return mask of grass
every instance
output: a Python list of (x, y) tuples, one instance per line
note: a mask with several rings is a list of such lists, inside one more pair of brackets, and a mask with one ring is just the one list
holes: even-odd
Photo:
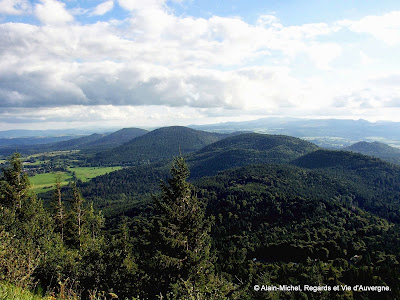
[(78, 153), (81, 150), (66, 150), (64, 151), (57, 151), (45, 152), (34, 154), (31, 155), (26, 158), (29, 159), (31, 159), (30, 158), (43, 156), (52, 157), (62, 155), (66, 155)]
[[(54, 187), (56, 180), (56, 174), (52, 173), (45, 173), (41, 174), (38, 174), (34, 176), (29, 178), (30, 181), (32, 185), (33, 190), (37, 193), (40, 193), (48, 191), (52, 189), (54, 189)], [(71, 181), (72, 181), (72, 174), (63, 172), (56, 173), (61, 175), (61, 186), (69, 184), (67, 183)]]
[(40, 160), (32, 163), (28, 162), (27, 163), (28, 165), (35, 166), (33, 165), (39, 166), (44, 164), (48, 162), (49, 161), (44, 161)]
[(53, 299), (55, 298), (47, 297), (43, 297), (36, 295), (33, 294), (29, 291), (8, 283), (2, 282), (0, 282), (0, 300), (42, 300)]
[(117, 166), (115, 167), (75, 167), (69, 168), (67, 169), (71, 172), (75, 172), (76, 177), (84, 182), (89, 180), (95, 177), (118, 170), (122, 169), (122, 167)]
[[(76, 178), (84, 182), (89, 180), (97, 176), (103, 175), (110, 172), (122, 169), (122, 167), (117, 166), (115, 167), (72, 167), (68, 168), (68, 172), (58, 172), (61, 176), (61, 186), (66, 185), (73, 180), (73, 172), (75, 172)], [(38, 174), (29, 178), (32, 185), (32, 189), (37, 193), (42, 193), (54, 189), (56, 178), (54, 173), (45, 173), (41, 174)]]

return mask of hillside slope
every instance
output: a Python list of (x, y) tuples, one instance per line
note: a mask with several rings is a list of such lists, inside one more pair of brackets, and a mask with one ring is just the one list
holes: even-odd
[(383, 143), (377, 142), (367, 142), (363, 141), (354, 144), (348, 147), (343, 148), (343, 150), (354, 152), (376, 157), (395, 164), (400, 164), (400, 149), (393, 147)]
[(309, 142), (293, 137), (278, 135), (272, 135), (252, 133), (247, 133), (229, 137), (205, 147), (192, 156), (188, 157), (188, 162), (192, 171), (192, 177), (199, 177), (213, 175), (220, 171), (231, 168), (243, 166), (251, 164), (270, 163), (286, 163), (295, 159), (305, 154), (318, 150), (317, 146)]
[(58, 151), (59, 150), (76, 150), (81, 149), (87, 145), (87, 144), (98, 140), (104, 137), (106, 135), (104, 134), (99, 134), (95, 133), (88, 136), (86, 136), (57, 143), (52, 145), (48, 145), (49, 149)]
[(183, 155), (197, 151), (207, 145), (226, 137), (226, 135), (219, 134), (196, 130), (185, 127), (177, 126), (159, 128), (109, 151), (97, 155), (95, 161), (105, 164), (134, 165), (158, 161), (164, 159), (171, 159), (181, 153)]
[(148, 131), (143, 129), (137, 128), (124, 128), (117, 131), (106, 135), (98, 139), (94, 140), (82, 145), (82, 149), (87, 151), (96, 152), (100, 150), (103, 150), (117, 147), (134, 139), (148, 133)]
[[(309, 170), (287, 165), (258, 165), (225, 171), (214, 177), (203, 178), (193, 183), (201, 190), (197, 195), (207, 201), (207, 213), (214, 216), (215, 223), (212, 236), (218, 256), (219, 268), (228, 273), (239, 278), (249, 277), (252, 281), (250, 286), (264, 282), (272, 284), (328, 285), (346, 284), (353, 286), (358, 284), (373, 285), (387, 285), (391, 287), (393, 294), (380, 295), (382, 299), (395, 299), (399, 292), (399, 279), (400, 241), (399, 227), (385, 219), (356, 206), (351, 200), (356, 191), (347, 189), (347, 184), (317, 170)], [(324, 298), (321, 294), (310, 293), (303, 299), (344, 299), (340, 297), (330, 297), (331, 293), (326, 293)], [(363, 293), (363, 299), (375, 299), (374, 293)], [(258, 294), (254, 292), (251, 299), (259, 299)], [(277, 299), (286, 299), (282, 293)], [(354, 296), (347, 299), (360, 299)]]
[(379, 159), (364, 155), (345, 151), (317, 150), (317, 151), (307, 154), (293, 161), (294, 165), (307, 169), (317, 170), (337, 181), (343, 183), (343, 189), (337, 192), (351, 191), (352, 203), (396, 223), (400, 223), (400, 184), (400, 167), (390, 164)]

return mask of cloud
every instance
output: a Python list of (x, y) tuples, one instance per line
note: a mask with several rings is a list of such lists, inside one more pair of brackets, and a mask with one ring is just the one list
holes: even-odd
[(30, 2), (26, 0), (0, 0), (0, 14), (13, 15), (21, 15), (25, 14), (30, 13), (30, 12), (32, 8)]
[[(116, 121), (118, 114), (125, 121), (126, 112), (147, 112), (154, 119), (167, 117), (161, 113), (168, 107), (181, 113), (190, 112), (189, 116), (200, 115), (217, 117), (235, 111), (248, 114), (289, 114), (294, 115), (317, 114), (334, 108), (340, 111), (378, 108), (381, 103), (394, 103), (397, 93), (394, 86), (386, 96), (375, 87), (371, 93), (362, 89), (369, 84), (365, 75), (358, 77), (360, 86), (348, 88), (349, 82), (340, 76), (346, 73), (336, 69), (337, 60), (346, 53), (346, 45), (333, 38), (344, 28), (360, 28), (364, 19), (333, 24), (321, 23), (306, 24), (299, 26), (284, 26), (275, 15), (262, 15), (253, 25), (237, 17), (219, 17), (199, 18), (175, 15), (168, 8), (165, 1), (131, 1), (119, 0), (118, 5), (131, 12), (127, 19), (96, 22), (92, 24), (83, 24), (76, 21), (64, 3), (53, 0), (44, 0), (35, 5), (35, 14), (43, 26), (18, 23), (0, 23), (0, 109), (10, 111), (14, 108), (25, 121), (29, 119), (29, 114), (22, 114), (22, 110), (41, 112), (31, 116), (32, 120), (75, 120), (80, 112), (88, 119)], [(92, 10), (92, 15), (102, 15), (113, 9), (114, 2), (110, 0), (101, 3)], [(354, 75), (351, 64), (346, 68), (349, 78)], [(357, 50), (357, 57), (363, 57), (364, 50)], [(301, 71), (296, 64), (301, 64)]]
[(53, 25), (59, 25), (72, 22), (74, 18), (66, 9), (64, 3), (54, 0), (42, 0), (35, 5), (35, 14), (38, 19), (44, 24)]
[[(86, 25), (60, 23), (56, 26), (37, 26), (25, 24), (1, 24), (0, 38), (7, 46), (0, 50), (3, 59), (0, 65), (0, 73), (4, 79), (0, 84), (0, 89), (3, 100), (0, 105), (4, 107), (48, 107), (78, 105), (167, 105), (172, 107), (189, 106), (201, 108), (210, 107), (221, 107), (229, 109), (262, 109), (266, 111), (276, 110), (280, 106), (292, 106), (296, 100), (296, 94), (304, 94), (300, 83), (290, 75), (288, 69), (268, 66), (253, 68), (246, 67), (245, 63), (254, 59), (269, 58), (269, 51), (281, 51), (284, 56), (288, 47), (293, 51), (305, 51), (317, 61), (316, 66), (327, 67), (329, 63), (340, 51), (332, 44), (316, 42), (315, 37), (331, 32), (322, 24), (308, 25), (307, 29), (278, 26), (278, 20), (274, 18), (267, 22), (265, 16), (261, 25), (251, 25), (238, 18), (212, 17), (208, 19), (187, 17), (179, 18), (159, 8), (155, 17), (146, 10), (137, 12), (130, 20), (130, 28), (119, 29), (120, 23), (102, 22)], [(52, 11), (53, 6), (65, 12), (64, 6), (57, 2), (45, 1), (46, 13)], [(219, 66), (226, 66), (231, 70), (223, 70)], [(289, 84), (293, 87), (291, 92), (286, 88)], [(37, 12), (44, 7), (38, 5)], [(64, 22), (72, 19), (66, 16)]]
[(346, 27), (355, 32), (360, 33), (366, 33), (371, 35), (378, 39), (383, 41), (387, 44), (392, 46), (396, 44), (400, 43), (400, 37), (399, 33), (400, 29), (400, 11), (395, 11), (388, 13), (381, 16), (367, 16), (357, 21), (345, 20), (338, 22), (339, 25)]
[(93, 11), (89, 14), (92, 16), (100, 16), (105, 14), (112, 10), (114, 6), (114, 2), (113, 0), (110, 0), (103, 2), (95, 7)]
[(396, 73), (392, 74), (389, 74), (383, 75), (379, 77), (371, 79), (368, 81), (372, 84), (374, 84), (384, 88), (393, 87), (391, 88), (396, 88), (400, 87), (400, 73)]
[(158, 9), (162, 8), (165, 2), (165, 0), (145, 0), (147, 1), (139, 0), (118, 0), (118, 4), (123, 8), (129, 11), (141, 10)]

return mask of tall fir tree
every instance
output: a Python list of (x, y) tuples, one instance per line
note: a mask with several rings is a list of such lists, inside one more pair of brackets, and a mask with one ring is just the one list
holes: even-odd
[(58, 174), (56, 174), (56, 179), (54, 195), (54, 199), (52, 204), (53, 212), (53, 218), (55, 223), (56, 229), (55, 231), (59, 233), (61, 237), (61, 240), (64, 241), (64, 230), (66, 219), (66, 212), (65, 207), (62, 200), (61, 185), (61, 176)]
[(178, 156), (174, 161), (170, 171), (171, 177), (166, 184), (164, 181), (161, 185), (162, 194), (158, 197), (154, 197), (155, 216), (153, 219), (153, 227), (154, 233), (152, 242), (155, 250), (153, 260), (154, 266), (158, 273), (158, 288), (160, 293), (165, 295), (168, 290), (174, 289), (174, 285), (179, 285), (184, 282), (190, 282), (190, 285), (195, 289), (205, 286), (213, 273), (213, 264), (210, 256), (211, 240), (209, 234), (211, 227), (212, 221), (205, 218), (205, 211), (204, 206), (195, 195), (193, 186), (186, 181), (189, 175), (189, 170), (184, 158)]
[(84, 218), (85, 210), (83, 205), (84, 203), (84, 199), (81, 194), (75, 182), (72, 182), (72, 192), (73, 196), (71, 205), (71, 209), (69, 211), (65, 229), (64, 231), (65, 237), (66, 243), (80, 250), (82, 245), (83, 232), (84, 226)]
[(6, 169), (3, 169), (3, 175), (0, 181), (1, 183), (0, 187), (1, 191), (0, 197), (1, 205), (9, 208), (14, 211), (21, 208), (24, 200), (28, 195), (30, 183), (27, 174), (23, 172), (22, 162), (21, 162), (19, 153), (16, 153), (10, 157), (8, 161), (10, 165), (10, 167)]

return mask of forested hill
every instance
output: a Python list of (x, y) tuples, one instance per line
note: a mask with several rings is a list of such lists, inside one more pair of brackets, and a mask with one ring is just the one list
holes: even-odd
[[(327, 181), (334, 182), (336, 188), (332, 195), (347, 195), (352, 204), (362, 207), (368, 211), (394, 222), (400, 222), (399, 204), (400, 188), (400, 168), (387, 163), (378, 159), (360, 154), (343, 151), (332, 151), (319, 149), (314, 151), (317, 147), (307, 142), (288, 137), (264, 135), (260, 134), (244, 134), (222, 140), (206, 147), (186, 158), (191, 169), (191, 180), (205, 176), (214, 175), (221, 171), (236, 167), (257, 164), (274, 163), (280, 163), (282, 167), (291, 163), (304, 170), (314, 170)], [(89, 199), (94, 200), (97, 205), (112, 215), (118, 214), (127, 207), (146, 198), (147, 194), (157, 192), (159, 179), (167, 179), (170, 160), (166, 160), (155, 164), (144, 165), (128, 168), (95, 178), (90, 181), (81, 185), (82, 193)], [(315, 183), (304, 182), (303, 189), (310, 190), (315, 188)], [(318, 185), (320, 194), (325, 193), (326, 185), (322, 180)], [(292, 183), (289, 177), (286, 184), (290, 187)], [(226, 144), (226, 148), (221, 146)], [(292, 160), (288, 162), (290, 156)]]
[[(221, 171), (218, 176), (205, 177), (192, 181), (197, 188), (197, 196), (207, 203), (207, 214), (216, 220), (211, 233), (214, 251), (217, 255), (216, 270), (233, 278), (239, 278), (250, 285), (245, 295), (251, 299), (259, 299), (259, 293), (253, 293), (252, 286), (261, 282), (272, 284), (294, 284), (335, 285), (340, 284), (389, 285), (394, 294), (382, 294), (380, 299), (396, 299), (391, 297), (399, 294), (399, 272), (398, 267), (400, 259), (399, 194), (400, 168), (367, 156), (341, 151), (316, 150), (299, 158), (294, 162), (302, 167), (289, 164), (259, 164)], [(87, 195), (98, 192), (97, 199), (107, 199), (110, 185), (114, 191), (114, 205), (107, 206), (106, 201), (101, 204), (118, 214), (131, 217), (138, 237), (143, 233), (141, 228), (151, 214), (150, 193), (156, 193), (159, 188), (155, 182), (160, 178), (166, 179), (169, 162), (141, 166), (123, 170), (98, 178), (81, 189)], [(321, 294), (309, 293), (306, 299), (321, 299)], [(362, 299), (374, 299), (373, 294), (364, 293)], [(353, 295), (347, 295), (349, 299), (360, 299)], [(286, 299), (284, 294), (279, 294), (278, 299)]]
[[(341, 181), (346, 190), (352, 191), (353, 202), (357, 205), (376, 214), (395, 222), (400, 223), (400, 167), (366, 155), (344, 151), (319, 150), (300, 157), (292, 163), (306, 169), (311, 169), (318, 170), (337, 181)], [(337, 191), (341, 194), (344, 191)]]
[[(31, 277), (43, 287), (56, 288), (55, 278), (77, 282), (79, 288), (87, 294), (92, 291), (104, 291), (126, 298), (154, 299), (161, 293), (176, 299), (363, 299), (400, 299), (400, 167), (369, 156), (351, 152), (323, 150), (310, 143), (291, 137), (258, 134), (245, 134), (226, 138), (207, 145), (196, 152), (187, 154), (188, 168), (183, 157), (167, 159), (122, 169), (64, 189), (57, 182), (56, 195), (53, 190), (47, 194), (56, 208), (46, 214), (40, 201), (34, 197), (21, 203), (19, 193), (8, 193), (14, 185), (24, 192), (29, 185), (26, 176), (14, 176), (22, 173), (22, 164), (16, 155), (11, 162), (13, 169), (4, 172), (0, 187), (1, 195), (0, 225), (18, 224), (13, 230), (0, 235), (7, 243), (2, 252), (12, 254), (13, 248), (31, 250), (46, 254)], [(186, 150), (205, 142), (194, 139), (204, 133), (173, 126), (153, 131), (128, 143), (136, 145), (136, 156), (147, 145), (147, 152), (158, 151), (163, 143), (171, 146), (169, 155), (173, 155), (172, 139), (183, 148), (179, 141), (188, 142)], [(391, 287), (383, 293), (350, 291), (314, 292), (303, 290), (304, 285), (318, 286), (358, 286)], [(255, 285), (300, 285), (303, 291), (289, 293), (281, 291), (263, 292), (253, 290)], [(101, 208), (106, 218), (104, 231), (103, 215), (94, 212)], [(204, 285), (204, 294), (191, 292)], [(188, 133), (185, 140), (178, 136), (181, 132)], [(22, 178), (23, 188), (14, 178)], [(166, 135), (170, 140), (156, 139)], [(194, 282), (187, 281), (181, 282), (185, 276)], [(192, 174), (188, 184), (189, 168)], [(61, 219), (65, 212), (68, 219)], [(20, 243), (13, 243), (14, 236)], [(160, 179), (166, 180), (160, 187)], [(216, 290), (221, 295), (213, 296)]]
[(90, 152), (98, 151), (102, 149), (108, 149), (112, 148), (117, 147), (134, 139), (148, 133), (148, 131), (143, 129), (137, 128), (124, 128), (117, 131), (104, 136), (103, 138), (97, 139), (86, 144), (81, 149), (92, 151)]
[(230, 137), (209, 145), (205, 147), (193, 155), (188, 157), (188, 162), (192, 171), (192, 178), (196, 178), (204, 176), (214, 175), (218, 172), (227, 169), (251, 164), (268, 163), (287, 163), (307, 153), (313, 152), (319, 148), (316, 145), (298, 138), (280, 135), (272, 135), (252, 133), (247, 133)]
[(109, 134), (93, 134), (89, 136), (70, 140), (50, 146), (51, 149), (56, 150), (68, 150), (72, 149), (83, 150), (94, 152), (101, 150), (113, 148), (121, 145), (134, 139), (147, 133), (148, 131), (143, 129), (137, 128), (125, 128)]
[(95, 133), (88, 136), (86, 136), (61, 142), (51, 145), (45, 145), (50, 149), (54, 151), (55, 150), (73, 150), (80, 149), (88, 144), (98, 140), (104, 137), (106, 135), (104, 134), (99, 134)]
[[(297, 158), (302, 155), (316, 150), (318, 147), (306, 141), (296, 138), (285, 136), (271, 135), (251, 133), (247, 133), (228, 137), (207, 146), (194, 153), (187, 156), (187, 160), (191, 170), (191, 180), (205, 176), (215, 175), (220, 171), (236, 167), (260, 163), (286, 163)], [(144, 194), (156, 191), (158, 187), (159, 180), (167, 177), (171, 159), (166, 160), (155, 163), (141, 165), (128, 168), (95, 178), (81, 187), (85, 197), (91, 198), (95, 198), (104, 205), (108, 202), (112, 203), (131, 202), (127, 199), (138, 199)], [(136, 142), (148, 135), (138, 138), (131, 142)], [(176, 150), (172, 148), (170, 155)], [(147, 149), (149, 153), (153, 150)]]
[[(317, 170), (310, 170), (288, 165), (256, 165), (223, 172), (217, 176), (200, 179), (194, 183), (201, 191), (198, 195), (208, 201), (207, 212), (215, 217), (216, 222), (212, 234), (214, 246), (217, 251), (220, 271), (242, 278), (250, 277), (253, 285), (263, 281), (269, 284), (279, 284), (283, 282), (295, 282), (302, 285), (313, 282), (317, 285), (332, 284), (340, 282), (352, 285), (385, 283), (398, 293), (398, 262), (400, 258), (400, 242), (399, 226), (358, 207), (353, 198), (359, 196), (356, 189), (349, 187), (347, 182)], [(315, 293), (307, 296), (291, 298), (281, 294), (277, 299), (346, 299), (329, 293), (325, 296)], [(396, 299), (394, 295), (383, 295), (379, 298), (364, 293), (360, 298), (347, 295), (349, 299)], [(259, 293), (253, 293), (251, 299), (258, 299)]]
[(226, 135), (201, 131), (179, 126), (173, 126), (171, 127), (165, 127), (157, 129), (109, 151), (104, 152), (97, 155), (94, 161), (100, 164), (134, 165), (158, 161), (164, 159), (171, 159), (181, 153), (183, 155), (197, 151), (207, 145), (217, 141), (226, 137)]
[(377, 157), (389, 162), (397, 164), (400, 164), (400, 149), (393, 147), (383, 143), (377, 142), (369, 142), (361, 141), (343, 149), (343, 150), (361, 153), (367, 155)]

